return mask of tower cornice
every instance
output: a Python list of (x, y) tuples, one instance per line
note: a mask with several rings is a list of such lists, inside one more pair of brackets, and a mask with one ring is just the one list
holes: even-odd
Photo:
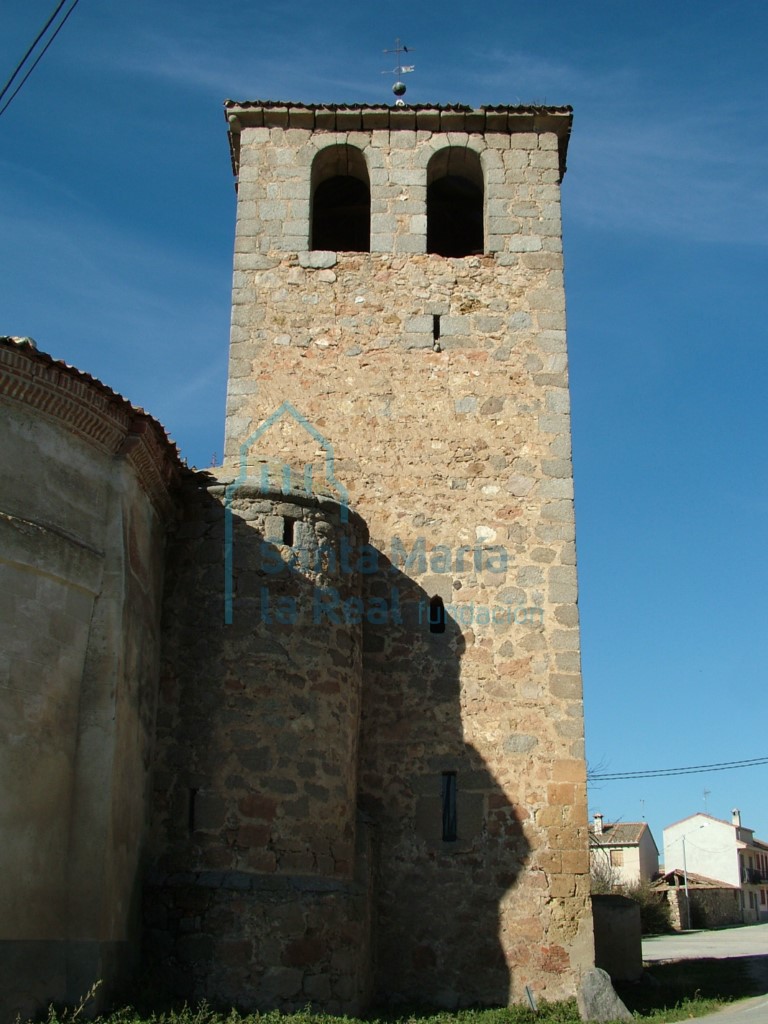
[(228, 99), (223, 103), (228, 124), (233, 173), (238, 176), (240, 163), (240, 134), (244, 128), (270, 128), (303, 129), (315, 132), (398, 131), (464, 132), (482, 134), (553, 133), (557, 136), (561, 179), (565, 172), (567, 150), (573, 119), (572, 106), (510, 105), (484, 105), (477, 108), (459, 104), (440, 105), (308, 104), (269, 100), (237, 101)]

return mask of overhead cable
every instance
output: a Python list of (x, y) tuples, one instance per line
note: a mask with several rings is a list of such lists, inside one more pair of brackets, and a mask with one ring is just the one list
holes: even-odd
[[(0, 109), (0, 116), (5, 112), (28, 79), (68, 19), (80, 0), (73, 0), (72, 4), (59, 23), (49, 39), (13, 92)], [(49, 28), (67, 1), (61, 0), (21, 60), (0, 92), (0, 101), (2, 99)]]
[(602, 772), (593, 774), (587, 773), (590, 781), (622, 780), (658, 777), (663, 777), (705, 772), (729, 770), (739, 768), (768, 764), (768, 757), (757, 758), (739, 761), (725, 762), (703, 765), (698, 765), (679, 768), (609, 773)]

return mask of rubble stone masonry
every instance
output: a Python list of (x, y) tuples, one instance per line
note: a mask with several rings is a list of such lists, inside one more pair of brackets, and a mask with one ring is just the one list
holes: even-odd
[[(318, 1006), (350, 1012), (378, 999), (450, 1005), (519, 1002), (526, 989), (550, 999), (574, 995), (580, 972), (593, 964), (559, 183), (571, 120), (568, 108), (340, 108), (228, 103), (233, 159), (239, 181), (225, 467), (190, 490), (171, 568), (158, 731), (153, 865), (148, 892), (148, 933), (157, 963), (177, 966), (177, 990), (247, 1005)], [(470, 175), (480, 168), (483, 250), (456, 258), (428, 251), (427, 184), (441, 174)], [(370, 252), (311, 249), (317, 189), (324, 175), (349, 173), (370, 187)]]

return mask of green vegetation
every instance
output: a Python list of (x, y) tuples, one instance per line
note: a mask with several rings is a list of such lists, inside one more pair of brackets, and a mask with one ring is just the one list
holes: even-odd
[(637, 902), (640, 906), (641, 930), (643, 935), (650, 935), (668, 933), (672, 931), (670, 909), (663, 892), (653, 889), (648, 882), (640, 882), (631, 886), (627, 886), (622, 889), (622, 894)]
[[(216, 1012), (204, 1003), (194, 1009), (188, 1007), (156, 1013), (141, 1013), (131, 1007), (125, 1007), (97, 1019), (96, 1024), (581, 1024), (575, 1000), (555, 1003), (542, 1003), (536, 1013), (526, 1007), (520, 1007), (435, 1013), (417, 1012), (398, 1016), (390, 1015), (374, 1016), (360, 1020), (312, 1012), (308, 1009), (294, 1014), (282, 1014), (276, 1011), (260, 1013), (241, 1014), (233, 1010), (226, 1013)], [(721, 1008), (724, 1004), (724, 1000), (695, 998), (682, 1000), (670, 1009), (655, 1009), (642, 1013), (634, 1010), (637, 1021), (652, 1024), (669, 1024), (694, 1018)], [(71, 1024), (82, 1009), (82, 1004), (76, 1011), (49, 1009), (46, 1024)]]
[[(734, 1000), (764, 993), (768, 982), (768, 964), (763, 956), (726, 959), (707, 959), (662, 963), (650, 966), (639, 984), (616, 984), (617, 991), (639, 1024), (672, 1024), (715, 1012)], [(555, 1003), (541, 1002), (537, 1014), (523, 1006), (506, 1008), (432, 1012), (421, 1010), (409, 1012), (372, 1014), (361, 1020), (313, 1012), (310, 1008), (290, 1015), (276, 1011), (260, 1013), (218, 1012), (203, 1002), (196, 1009), (185, 1006), (160, 1010), (156, 1009), (125, 1007), (98, 1018), (95, 1024), (581, 1024), (575, 1000)], [(95, 986), (75, 1009), (49, 1009), (46, 1024), (85, 1024), (83, 1017), (95, 993)]]
[[(105, 1017), (97, 1018), (97, 1024), (581, 1024), (575, 1000), (564, 1002), (542, 1005), (536, 1015), (529, 1009), (520, 1007), (452, 1012), (447, 1011), (429, 1014), (418, 1012), (401, 1016), (388, 1016), (372, 1017), (362, 1020), (346, 1017), (336, 1017), (307, 1010), (291, 1014), (282, 1014), (277, 1011), (260, 1013), (240, 1014), (233, 1010), (227, 1013), (216, 1013), (204, 1003), (195, 1009), (187, 1007), (160, 1013), (143, 1014), (130, 1007), (118, 1010)], [(70, 1024), (74, 1015), (66, 1010), (59, 1012), (50, 1008), (46, 1024)]]

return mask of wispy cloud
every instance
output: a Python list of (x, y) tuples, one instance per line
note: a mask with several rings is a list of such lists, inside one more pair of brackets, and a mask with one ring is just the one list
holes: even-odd
[[(296, 22), (300, 16), (295, 6), (287, 4), (270, 5), (268, 16), (261, 10), (211, 13), (211, 9), (193, 11), (174, 22), (173, 31), (163, 21), (134, 26), (133, 43), (118, 54), (108, 54), (110, 72), (120, 71), (130, 77), (152, 79), (184, 89), (215, 94), (222, 98), (279, 98), (320, 102), (330, 99), (331, 94), (364, 96), (378, 85), (378, 69), (362, 67), (358, 76), (344, 73), (345, 63), (340, 57), (338, 38), (329, 46), (328, 23), (314, 19), (302, 24), (302, 32), (296, 33)], [(96, 64), (107, 60), (107, 56), (93, 50), (86, 59)]]
[(592, 70), (587, 62), (571, 63), (546, 56), (497, 48), (471, 53), (470, 65), (477, 69), (470, 79), (473, 91), (488, 103), (501, 94), (500, 102), (568, 103), (576, 107), (574, 131), (570, 146), (567, 215), (585, 226), (702, 242), (764, 244), (768, 241), (768, 144), (756, 133), (738, 128), (762, 121), (763, 112), (740, 100), (737, 109), (726, 101), (690, 103), (688, 95), (663, 94), (641, 67), (617, 63)]
[(632, 68), (621, 67), (598, 71), (590, 70), (540, 54), (491, 47), (484, 50), (473, 50), (468, 53), (468, 64), (473, 69), (468, 78), (473, 90), (482, 97), (482, 103), (531, 103), (551, 105), (574, 104), (588, 100), (632, 92), (637, 85), (638, 75)]
[[(15, 261), (11, 272), (17, 277), (27, 276), (25, 292), (34, 294), (34, 278), (46, 281), (46, 298), (61, 298), (67, 305), (80, 307), (90, 320), (96, 313), (106, 328), (120, 324), (126, 329), (144, 322), (147, 316), (171, 316), (175, 308), (169, 283), (183, 279), (190, 288), (210, 278), (210, 266), (190, 259), (188, 255), (163, 244), (159, 237), (153, 244), (109, 223), (104, 217), (93, 219), (81, 210), (60, 208), (54, 219), (44, 211), (20, 211), (2, 204), (2, 219), (7, 236), (14, 238)], [(147, 288), (147, 282), (155, 282), (155, 287)]]
[[(63, 202), (59, 190), (38, 173), (40, 204), (24, 203), (24, 190), (13, 188), (14, 174), (5, 173), (6, 186), (0, 196), (0, 219), (14, 258), (6, 263), (0, 293), (4, 332), (33, 335), (42, 349), (96, 376), (134, 403), (151, 411), (175, 437), (193, 439), (200, 433), (219, 438), (223, 402), (197, 401), (206, 393), (224, 392), (228, 337), (230, 256), (226, 251), (211, 257), (199, 246), (189, 250), (164, 238), (161, 233), (141, 234), (110, 220), (103, 209), (92, 208), (88, 202)], [(211, 448), (211, 442), (201, 441), (202, 449)]]
[(570, 215), (585, 224), (615, 231), (631, 231), (677, 239), (717, 243), (767, 244), (768, 238), (768, 190), (765, 183), (768, 172), (768, 145), (757, 137), (736, 132), (732, 111), (708, 108), (705, 113), (669, 110), (661, 121), (655, 113), (644, 117), (641, 111), (628, 118), (594, 116), (577, 126), (572, 143), (572, 175), (568, 202)]

